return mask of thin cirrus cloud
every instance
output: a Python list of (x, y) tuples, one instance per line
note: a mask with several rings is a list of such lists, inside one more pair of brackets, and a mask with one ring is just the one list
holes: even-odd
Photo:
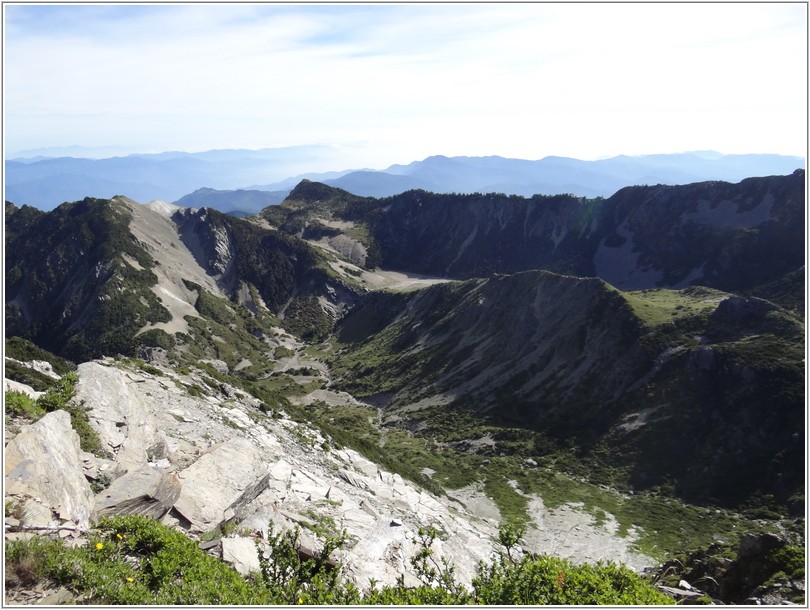
[(497, 154), (535, 159), (551, 153), (589, 158), (608, 154), (662, 152), (712, 148), (727, 152), (770, 152), (802, 155), (806, 147), (806, 6), (799, 4), (489, 4), (318, 5), (205, 4), (171, 5), (6, 5), (5, 10), (5, 152), (42, 146), (109, 145), (155, 150), (331, 144), (358, 155), (352, 161), (370, 166), (407, 161), (433, 154)]

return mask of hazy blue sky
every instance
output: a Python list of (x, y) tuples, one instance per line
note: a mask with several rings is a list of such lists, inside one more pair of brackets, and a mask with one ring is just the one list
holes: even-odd
[(807, 145), (807, 40), (805, 4), (497, 4), (441, 5), (85, 5), (4, 5), (4, 145), (7, 158), (27, 149), (70, 145), (119, 146), (122, 152), (268, 147), (326, 143), (339, 149), (344, 167), (313, 168), (381, 167), (433, 155), (496, 155), (535, 159), (551, 154), (593, 159), (606, 156), (711, 149), (726, 153), (759, 152), (804, 155)]

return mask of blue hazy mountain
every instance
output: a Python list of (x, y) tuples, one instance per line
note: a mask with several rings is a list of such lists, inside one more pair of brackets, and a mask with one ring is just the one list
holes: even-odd
[[(155, 154), (137, 154), (98, 159), (69, 157), (43, 157), (5, 160), (5, 200), (49, 210), (64, 202), (79, 200), (87, 196), (105, 198), (120, 194), (144, 203), (156, 199), (174, 201), (203, 187), (217, 190), (244, 189), (245, 185), (267, 182), (301, 174), (335, 159), (335, 150), (325, 146), (298, 146), (255, 150), (214, 150), (197, 153), (178, 152), (174, 151)], [(333, 178), (341, 173), (329, 174)]]
[[(620, 156), (594, 161), (552, 156), (537, 160), (514, 159), (495, 156), (479, 157), (432, 156), (406, 165), (393, 165), (383, 170), (346, 170), (318, 173), (304, 173), (327, 158), (340, 162), (332, 148), (316, 146), (253, 150), (215, 150), (199, 153), (171, 152), (96, 159), (65, 157), (9, 160), (5, 162), (6, 200), (47, 210), (65, 201), (79, 200), (86, 196), (109, 197), (120, 194), (142, 202), (154, 200), (181, 201), (183, 197), (205, 188), (210, 197), (191, 197), (196, 206), (206, 205), (222, 211), (258, 212), (262, 207), (257, 201), (270, 201), (257, 196), (255, 208), (245, 206), (245, 190), (288, 192), (303, 178), (319, 181), (364, 196), (389, 196), (413, 189), (422, 189), (438, 193), (492, 192), (527, 196), (567, 193), (585, 197), (608, 196), (628, 185), (682, 184), (710, 180), (738, 181), (748, 177), (789, 174), (806, 165), (802, 157), (763, 154), (723, 155), (712, 151), (638, 156)], [(291, 176), (280, 181), (279, 176)]]
[(353, 172), (324, 182), (356, 194), (366, 196), (387, 196), (416, 188), (439, 193), (491, 192), (529, 196), (536, 194), (550, 195), (566, 193), (588, 197), (601, 196), (606, 197), (629, 185), (682, 184), (710, 180), (738, 181), (747, 177), (788, 174), (805, 166), (801, 157), (774, 155), (724, 155), (712, 152), (634, 156), (620, 156), (594, 161), (552, 156), (534, 161), (496, 157), (453, 157), (435, 156), (406, 165), (394, 165), (381, 172), (365, 171)]

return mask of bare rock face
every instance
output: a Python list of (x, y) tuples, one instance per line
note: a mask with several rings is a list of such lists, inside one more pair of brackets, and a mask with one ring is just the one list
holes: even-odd
[(95, 507), (95, 519), (107, 515), (121, 515), (136, 514), (159, 519), (169, 512), (181, 493), (181, 483), (176, 475), (147, 465), (135, 471), (127, 473), (117, 479), (106, 489), (97, 495)]
[[(327, 535), (347, 534), (346, 544), (331, 555), (345, 577), (361, 589), (373, 581), (391, 585), (402, 575), (409, 586), (419, 583), (410, 560), (420, 549), (420, 528), (431, 526), (441, 533), (432, 546), (436, 556), (445, 558), (454, 566), (459, 582), (469, 586), (480, 562), (491, 559), (497, 534), (498, 509), (480, 510), (469, 494), (460, 501), (433, 496), (398, 475), (386, 471), (354, 450), (334, 447), (319, 432), (304, 424), (263, 413), (262, 402), (227, 384), (208, 385), (198, 371), (184, 374), (166, 369), (159, 375), (107, 361), (81, 363), (76, 398), (112, 456), (106, 460), (81, 451), (66, 412), (54, 412), (24, 429), (6, 447), (6, 485), (9, 496), (26, 502), (26, 518), (30, 524), (59, 525), (57, 517), (85, 524), (104, 515), (144, 514), (195, 535), (235, 527), (242, 537), (223, 537), (220, 544), (223, 559), (245, 574), (257, 569), (256, 543), (266, 548), (270, 526), (277, 532), (298, 528), (302, 554), (318, 555)], [(607, 547), (600, 537), (585, 556), (578, 548), (559, 547), (565, 557), (589, 561), (606, 558)], [(102, 481), (106, 476), (114, 477), (109, 487), (94, 497), (86, 478)], [(542, 551), (560, 541), (536, 539), (532, 550)], [(192, 385), (202, 390), (192, 395), (184, 390)], [(571, 533), (568, 520), (557, 529)], [(618, 554), (622, 545), (613, 545), (608, 552)], [(545, 525), (554, 525), (548, 516)]]
[(192, 530), (203, 531), (212, 529), (231, 516), (235, 506), (249, 502), (261, 491), (267, 474), (262, 454), (256, 446), (246, 438), (233, 438), (211, 450), (179, 474), (183, 487), (175, 506), (176, 510), (192, 524)]
[(139, 392), (133, 390), (133, 385), (144, 380), (114, 367), (104, 366), (97, 363), (84, 363), (79, 368), (79, 380), (76, 390), (75, 401), (87, 408), (91, 424), (98, 434), (102, 442), (114, 455), (119, 470), (125, 472), (137, 469), (148, 461), (147, 449), (153, 445), (161, 436), (160, 428), (148, 403), (149, 397)]
[[(334, 553), (334, 560), (342, 565), (345, 576), (360, 587), (367, 587), (370, 579), (391, 585), (401, 573), (411, 585), (418, 582), (409, 561), (419, 548), (418, 528), (432, 525), (444, 533), (433, 548), (457, 566), (458, 579), (469, 584), (479, 561), (488, 559), (493, 550), (494, 524), (466, 513), (459, 503), (443, 502), (396, 475), (383, 470), (350, 448), (325, 450), (326, 441), (316, 430), (284, 418), (268, 417), (260, 411), (261, 402), (232, 387), (209, 387), (198, 377), (166, 371), (162, 377), (97, 361), (80, 364), (77, 396), (95, 429), (116, 457), (106, 471), (121, 473), (111, 486), (96, 496), (96, 515), (138, 513), (159, 516), (172, 507), (162, 520), (195, 534), (221, 529), (225, 523), (266, 538), (270, 523), (279, 531), (299, 527), (302, 552), (318, 554), (325, 534), (348, 533), (346, 547)], [(222, 539), (223, 557), (243, 573), (257, 568), (254, 540)], [(205, 396), (191, 396), (183, 390), (184, 384), (205, 388)]]
[(27, 525), (53, 526), (62, 521), (70, 521), (83, 527), (89, 524), (94, 502), (91, 488), (83, 473), (83, 463), (78, 436), (71, 426), (69, 413), (59, 410), (47, 414), (38, 421), (22, 429), (6, 446), (4, 457), (5, 490), (7, 500), (21, 502), (24, 506), (23, 511), (27, 516)]

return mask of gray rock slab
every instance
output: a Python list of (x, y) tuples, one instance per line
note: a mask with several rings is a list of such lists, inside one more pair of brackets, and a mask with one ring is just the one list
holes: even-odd
[(87, 362), (78, 366), (79, 378), (74, 401), (85, 406), (92, 426), (97, 432), (101, 440), (116, 456), (116, 461), (123, 470), (136, 470), (149, 460), (148, 450), (161, 440), (161, 429), (144, 395), (132, 386), (137, 384), (116, 368), (102, 365), (98, 362)]
[(245, 537), (229, 537), (221, 539), (222, 547), (222, 557), (223, 561), (233, 566), (236, 571), (245, 576), (251, 573), (260, 571), (260, 566), (258, 553), (254, 539)]
[(145, 466), (136, 471), (128, 473), (117, 479), (106, 489), (99, 493), (96, 498), (96, 517), (107, 515), (119, 515), (136, 514), (159, 519), (170, 510), (180, 495), (181, 489), (181, 484), (179, 479), (175, 474), (159, 470), (150, 466)]
[(245, 438), (236, 437), (213, 448), (188, 467), (179, 473), (182, 489), (174, 508), (179, 512), (192, 524), (193, 528), (202, 531), (212, 529), (226, 518), (226, 512), (233, 507), (245, 504), (250, 500), (244, 495), (246, 491), (254, 498), (263, 491), (261, 481), (265, 486), (269, 475), (261, 450)]
[(89, 484), (83, 474), (83, 459), (78, 436), (71, 426), (69, 413), (59, 410), (47, 414), (38, 421), (22, 429), (5, 447), (4, 457), (5, 491), (7, 497), (14, 496), (32, 499), (42, 506), (59, 515), (63, 519), (87, 526), (94, 507), (94, 496)]

